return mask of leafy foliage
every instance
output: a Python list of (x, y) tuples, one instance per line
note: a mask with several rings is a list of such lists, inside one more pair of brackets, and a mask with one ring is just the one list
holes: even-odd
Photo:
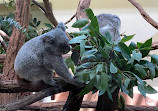
[[(85, 19), (83, 20), (76, 21), (72, 26), (77, 28), (82, 28), (80, 32), (70, 33), (74, 38), (69, 42), (72, 46), (73, 53), (72, 54), (71, 61), (74, 61), (76, 69), (75, 74), (79, 77), (80, 81), (86, 83), (87, 85), (79, 95), (83, 95), (91, 91), (96, 92), (97, 89), (100, 93), (98, 94), (101, 95), (107, 92), (110, 99), (112, 99), (112, 94), (116, 88), (120, 88), (122, 92), (124, 92), (133, 98), (133, 87), (138, 85), (138, 89), (143, 96), (146, 97), (146, 93), (158, 93), (155, 89), (145, 83), (142, 79), (148, 78), (152, 79), (157, 76), (156, 73), (158, 70), (158, 55), (149, 55), (151, 48), (152, 39), (147, 40), (145, 43), (139, 43), (135, 44), (133, 42), (128, 46), (124, 43), (132, 39), (134, 35), (125, 37), (119, 42), (112, 42), (111, 37), (108, 33), (103, 36), (99, 33), (99, 29), (97, 19), (92, 10), (87, 8), (85, 11), (90, 20), (89, 24), (86, 26), (87, 22)], [(124, 101), (122, 96), (119, 99), (121, 105), (120, 107), (124, 108)], [(152, 60), (146, 60), (145, 57), (148, 57)], [(76, 57), (80, 54), (79, 58), (75, 58)], [(76, 64), (76, 59), (78, 61)]]

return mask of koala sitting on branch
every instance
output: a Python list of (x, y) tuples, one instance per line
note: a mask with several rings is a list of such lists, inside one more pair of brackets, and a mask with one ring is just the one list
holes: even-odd
[(120, 30), (121, 22), (120, 18), (116, 15), (108, 14), (103, 13), (105, 14), (100, 14), (96, 16), (97, 18), (98, 23), (99, 27), (99, 29), (100, 33), (104, 36), (105, 33), (108, 32), (110, 33), (112, 41), (119, 41), (121, 40), (120, 33), (119, 29)]
[(61, 78), (70, 83), (75, 85), (79, 85), (79, 83), (74, 79), (72, 74), (68, 71), (68, 67), (67, 66), (64, 62), (63, 57), (62, 59), (62, 54), (65, 54), (69, 52), (70, 51), (69, 40), (67, 36), (65, 31), (65, 27), (63, 23), (59, 23), (57, 27), (55, 29), (48, 32), (44, 34), (34, 38), (25, 43), (21, 48), (18, 53), (15, 60), (14, 67), (15, 71), (19, 76), (21, 78), (30, 81), (36, 81), (43, 80), (44, 82), (45, 83), (53, 86), (57, 86), (57, 85), (53, 79), (53, 71), (55, 71)]

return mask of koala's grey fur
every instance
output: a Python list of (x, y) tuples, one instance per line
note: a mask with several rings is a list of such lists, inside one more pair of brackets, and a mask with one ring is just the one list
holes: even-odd
[(100, 33), (104, 36), (105, 32), (109, 32), (112, 38), (112, 41), (120, 41), (121, 40), (120, 36), (120, 32), (119, 32), (121, 24), (121, 21), (117, 15), (107, 14), (100, 14), (96, 16), (98, 21), (99, 29)]
[(21, 48), (18, 53), (15, 60), (14, 67), (15, 71), (20, 77), (21, 78), (30, 81), (37, 81), (42, 80), (47, 84), (54, 86), (56, 86), (56, 84), (54, 80), (53, 79), (53, 74), (52, 76), (53, 70), (63, 79), (68, 82), (72, 84), (77, 85), (77, 81), (73, 78), (73, 75), (69, 73), (68, 69), (62, 57), (62, 54), (65, 54), (70, 51), (69, 40), (65, 32), (65, 27), (63, 23), (59, 23), (57, 27), (55, 29), (48, 32), (40, 36), (34, 38), (25, 43)]

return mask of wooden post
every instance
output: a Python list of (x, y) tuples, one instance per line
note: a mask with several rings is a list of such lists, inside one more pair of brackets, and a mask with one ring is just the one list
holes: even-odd
[[(17, 53), (23, 44), (25, 40), (25, 36), (17, 29), (15, 27), (10, 38), (9, 45), (6, 52), (6, 56), (4, 64), (3, 72), (3, 76), (0, 79), (3, 80), (15, 80), (16, 78), (15, 72), (14, 69), (14, 61), (17, 54)], [(25, 28), (27, 28), (28, 24), (29, 24), (30, 14), (30, 0), (16, 0), (16, 4), (15, 19), (15, 20), (20, 23), (19, 24)], [(6, 94), (0, 94), (0, 104), (5, 104), (22, 97), (23, 93), (15, 94), (10, 94), (4, 93)]]

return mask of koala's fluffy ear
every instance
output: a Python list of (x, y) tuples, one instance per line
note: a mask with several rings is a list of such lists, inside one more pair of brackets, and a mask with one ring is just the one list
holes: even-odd
[(55, 40), (53, 39), (56, 39), (48, 36), (46, 36), (41, 39), (43, 39), (43, 43), (46, 44), (54, 44), (55, 42)]
[(56, 28), (59, 28), (63, 30), (64, 32), (66, 30), (65, 26), (63, 22), (60, 22), (57, 26)]

